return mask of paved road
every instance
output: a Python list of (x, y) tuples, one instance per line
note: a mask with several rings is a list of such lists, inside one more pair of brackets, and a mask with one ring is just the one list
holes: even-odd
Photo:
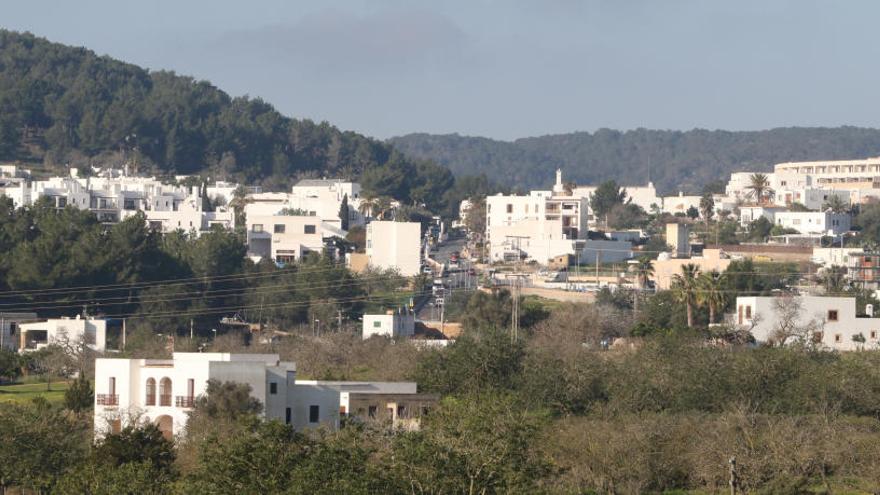
[[(476, 287), (478, 278), (469, 274), (469, 269), (473, 268), (470, 262), (465, 260), (460, 260), (458, 267), (449, 267), (448, 262), (452, 253), (457, 251), (460, 252), (464, 248), (466, 241), (465, 237), (452, 238), (439, 246), (437, 250), (431, 253), (431, 258), (440, 263), (447, 264), (446, 276), (443, 279), (446, 294), (460, 290), (467, 290)], [(417, 315), (418, 319), (429, 320), (439, 319), (439, 309), (435, 304), (435, 298), (431, 297), (428, 302), (421, 307)]]

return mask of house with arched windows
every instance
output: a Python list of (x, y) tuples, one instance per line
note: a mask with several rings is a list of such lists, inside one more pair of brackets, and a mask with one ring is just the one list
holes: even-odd
[(182, 433), (198, 397), (206, 392), (208, 380), (242, 383), (250, 386), (250, 394), (262, 404), (264, 417), (290, 424), (296, 429), (323, 426), (333, 429), (340, 428), (345, 419), (351, 417), (386, 419), (400, 426), (410, 428), (418, 424), (418, 419), (438, 400), (435, 396), (417, 393), (417, 384), (409, 382), (332, 382), (295, 380), (295, 363), (282, 361), (275, 354), (183, 353), (174, 353), (172, 359), (97, 359), (95, 370), (95, 396), (94, 425), (96, 437), (116, 432), (130, 424), (155, 423), (168, 438)]

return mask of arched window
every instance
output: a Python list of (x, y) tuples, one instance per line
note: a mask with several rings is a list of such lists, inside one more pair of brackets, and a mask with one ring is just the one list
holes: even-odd
[(146, 388), (145, 406), (156, 406), (156, 382), (154, 378), (148, 378), (146, 381)]
[(159, 387), (159, 392), (160, 406), (171, 406), (172, 404), (171, 400), (172, 392), (172, 381), (168, 377), (164, 377), (160, 380)]

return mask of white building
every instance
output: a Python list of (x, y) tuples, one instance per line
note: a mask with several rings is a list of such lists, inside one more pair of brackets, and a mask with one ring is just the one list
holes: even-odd
[(775, 204), (781, 205), (790, 206), (794, 203), (799, 203), (812, 210), (822, 210), (831, 197), (839, 197), (846, 205), (850, 205), (853, 199), (854, 192), (857, 201), (859, 196), (857, 191), (841, 189), (825, 189), (809, 187), (793, 188), (784, 187), (774, 191), (775, 197)]
[(533, 191), (528, 195), (504, 195), (500, 194), (486, 197), (486, 239), (489, 244), (490, 259), (495, 262), (524, 258), (536, 261), (543, 264), (558, 256), (576, 253), (576, 241), (585, 239), (588, 231), (588, 199), (566, 192), (561, 177), (561, 172), (557, 171), (557, 180), (553, 191)]
[(778, 340), (783, 315), (777, 307), (780, 301), (784, 304), (798, 303), (801, 309), (792, 323), (799, 332), (810, 333), (805, 337), (822, 347), (835, 350), (852, 350), (877, 347), (880, 328), (880, 319), (864, 317), (857, 317), (855, 298), (843, 297), (793, 296), (791, 301), (775, 297), (737, 297), (736, 312), (732, 315), (734, 323), (740, 326), (749, 327), (754, 338), (761, 343)]
[(310, 252), (321, 254), (324, 250), (325, 229), (320, 218), (315, 216), (289, 215), (273, 214), (275, 215), (247, 215), (247, 233), (248, 256), (254, 259), (269, 258), (280, 263), (289, 263), (300, 259)]
[(83, 342), (96, 351), (102, 352), (106, 349), (107, 321), (100, 318), (82, 318), (78, 315), (74, 318), (65, 317), (30, 323), (22, 323), (18, 325), (19, 335), (18, 347), (20, 351), (37, 350), (51, 344), (58, 344), (62, 345)]
[(396, 311), (390, 310), (383, 314), (363, 314), (362, 333), (363, 339), (367, 339), (373, 336), (383, 336), (391, 338), (408, 337), (412, 337), (415, 332), (415, 315), (411, 312), (405, 309), (400, 309)]
[(848, 267), (853, 263), (858, 256), (865, 253), (864, 248), (858, 247), (859, 248), (850, 247), (842, 248), (838, 247), (826, 248), (814, 247), (810, 261), (822, 266), (824, 268), (829, 268), (833, 266)]
[(847, 232), (851, 229), (851, 216), (847, 213), (834, 213), (830, 211), (820, 212), (792, 212), (788, 211), (776, 212), (774, 218), (773, 223), (782, 227), (796, 230), (802, 234), (829, 235), (838, 235)]
[(769, 222), (774, 223), (775, 221), (775, 216), (777, 213), (786, 211), (786, 207), (776, 206), (742, 206), (740, 209), (740, 224), (742, 227), (746, 227), (752, 222), (762, 217), (766, 218)]
[(347, 417), (388, 419), (408, 427), (436, 401), (436, 397), (417, 393), (416, 383), (296, 381), (295, 363), (281, 361), (276, 354), (174, 353), (172, 359), (97, 359), (95, 369), (95, 390), (94, 427), (97, 438), (118, 430), (133, 422), (156, 424), (166, 437), (183, 433), (188, 416), (199, 396), (204, 394), (209, 380), (247, 384), (250, 388), (250, 394), (262, 404), (264, 417), (281, 421), (299, 430), (323, 425), (334, 429), (340, 427), (342, 419)]
[(422, 239), (421, 232), (421, 225), (416, 222), (373, 221), (366, 225), (366, 253), (369, 265), (375, 268), (385, 270), (396, 270), (401, 276), (414, 276), (419, 274), (421, 270)]
[[(655, 208), (662, 208), (663, 203), (662, 198), (657, 195), (656, 189), (653, 183), (649, 182), (646, 186), (622, 186), (625, 190), (627, 197), (632, 203), (639, 206), (647, 212), (651, 212)], [(598, 186), (578, 186), (572, 189), (572, 196), (587, 199), (588, 203), (590, 195), (594, 193)], [(592, 211), (589, 212), (591, 222), (593, 220), (592, 215)]]
[(783, 186), (789, 186), (791, 181), (797, 181), (796, 184), (811, 185), (832, 189), (880, 189), (880, 157), (871, 158), (851, 160), (834, 160), (778, 163), (774, 167), (774, 172), (778, 175), (785, 175), (787, 180)]
[(289, 207), (312, 212), (326, 222), (331, 223), (340, 221), (339, 214), (343, 200), (347, 201), (348, 207), (348, 217), (349, 227), (364, 224), (366, 220), (359, 210), (361, 202), (361, 188), (360, 184), (340, 179), (307, 179), (300, 181), (292, 187), (288, 200)]

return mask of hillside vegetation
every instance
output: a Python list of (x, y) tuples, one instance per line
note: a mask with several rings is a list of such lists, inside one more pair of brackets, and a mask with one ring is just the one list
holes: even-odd
[(206, 82), (164, 71), (155, 72), (96, 54), (90, 50), (62, 45), (25, 33), (0, 30), (0, 161), (20, 161), (45, 164), (49, 170), (60, 171), (65, 164), (76, 166), (110, 164), (118, 167), (122, 160), (136, 164), (139, 171), (160, 174), (202, 174), (283, 188), (300, 177), (321, 176), (359, 178), (377, 194), (392, 195), (400, 200), (425, 201), (436, 210), (444, 193), (452, 186), (452, 176), (443, 167), (402, 157), (390, 145), (352, 132), (342, 131), (329, 124), (287, 118), (261, 99), (231, 96)]
[(566, 181), (596, 184), (612, 178), (625, 185), (639, 185), (652, 180), (662, 193), (682, 191), (696, 193), (713, 181), (726, 180), (733, 171), (769, 171), (774, 163), (797, 160), (863, 158), (880, 154), (880, 130), (854, 127), (834, 128), (781, 128), (763, 131), (736, 132), (703, 130), (677, 131), (639, 129), (625, 132), (603, 129), (593, 133), (583, 132), (519, 139), (511, 142), (456, 135), (411, 134), (389, 140), (396, 148), (412, 157), (431, 159), (450, 168), (456, 174), (484, 173), (498, 185), (525, 189), (546, 187), (553, 183), (555, 168), (562, 167)]

